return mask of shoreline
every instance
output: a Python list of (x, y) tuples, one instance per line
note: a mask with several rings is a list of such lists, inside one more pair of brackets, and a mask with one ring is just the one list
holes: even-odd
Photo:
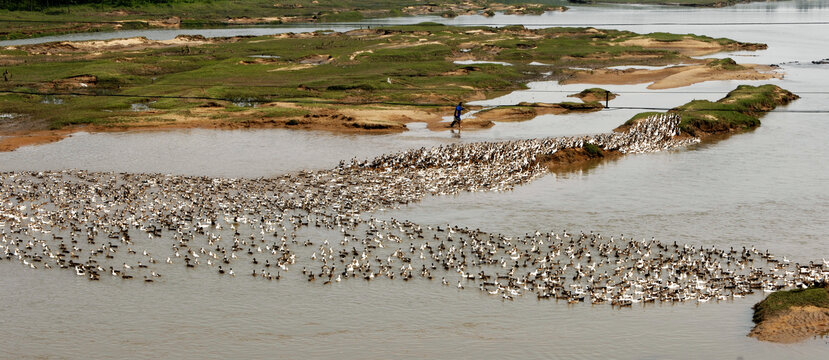
[[(39, 129), (11, 130), (0, 130), (0, 152), (13, 151), (24, 146), (35, 146), (59, 141), (76, 132), (106, 132), (159, 131), (194, 128), (227, 130), (240, 129), (262, 129), (277, 128), (310, 131), (325, 131), (342, 134), (379, 135), (409, 131), (405, 124), (416, 122), (426, 123), (428, 130), (436, 132), (449, 130), (448, 125), (450, 121), (444, 120), (452, 110), (452, 106), (426, 108), (409, 106), (373, 106), (368, 109), (353, 108), (337, 109), (323, 109), (305, 116), (278, 119), (250, 116), (249, 112), (257, 108), (227, 113), (224, 106), (191, 109), (189, 115), (165, 114), (160, 115), (151, 110), (134, 115), (137, 119), (131, 122), (107, 125), (76, 125), (60, 129), (49, 130)], [(580, 98), (584, 103), (522, 103), (485, 109), (463, 120), (463, 126), (468, 131), (488, 129), (500, 122), (516, 122), (527, 121), (541, 115), (601, 111), (604, 107), (594, 94), (581, 95), (577, 93), (569, 96)], [(706, 132), (701, 130), (701, 137), (718, 136), (734, 133), (738, 129), (728, 128)], [(302, 108), (296, 104), (280, 102), (261, 104), (259, 109), (271, 107)], [(614, 131), (625, 131), (625, 124), (618, 126)], [(471, 110), (480, 109), (480, 106), (467, 106)], [(218, 120), (211, 118), (220, 115), (226, 118)]]

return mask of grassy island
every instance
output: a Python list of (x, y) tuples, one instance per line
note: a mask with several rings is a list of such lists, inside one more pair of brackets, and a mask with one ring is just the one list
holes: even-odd
[[(798, 98), (798, 96), (777, 86), (771, 84), (759, 86), (742, 85), (727, 94), (727, 96), (715, 102), (704, 100), (695, 100), (669, 111), (681, 115), (680, 129), (688, 135), (702, 138), (713, 135), (747, 130), (760, 125), (759, 116), (768, 112), (780, 105), (785, 105)], [(645, 112), (636, 115), (617, 130), (622, 130), (633, 124), (638, 120), (656, 114), (652, 112)]]
[[(678, 126), (680, 130), (680, 135), (673, 135), (673, 139), (679, 140), (693, 138), (704, 140), (714, 135), (724, 135), (753, 128), (760, 125), (759, 117), (779, 105), (785, 105), (798, 98), (797, 95), (773, 85), (751, 86), (743, 85), (730, 92), (726, 97), (716, 102), (696, 100), (668, 111), (680, 115)], [(583, 147), (565, 149), (554, 154), (544, 156), (540, 161), (552, 171), (565, 172), (575, 169), (581, 169), (623, 156), (624, 154), (615, 150), (606, 150), (586, 142)], [(645, 112), (636, 115), (615, 130), (617, 132), (627, 132), (640, 121), (663, 113), (655, 112)], [(790, 301), (778, 302), (772, 298), (763, 308), (760, 316), (767, 316), (777, 311), (784, 304), (793, 303)], [(581, 93), (603, 93), (604, 89), (587, 89)], [(807, 299), (813, 299), (814, 293), (809, 291)], [(800, 299), (799, 295), (795, 295), (791, 299)]]
[(829, 288), (821, 286), (804, 289), (799, 289), (787, 291), (779, 291), (771, 294), (765, 299), (754, 306), (754, 312), (753, 321), (757, 324), (749, 335), (763, 341), (790, 343), (829, 333)]
[[(656, 65), (700, 61), (685, 54), (675, 40), (665, 49), (664, 34), (646, 34), (589, 28), (555, 28), (531, 30), (516, 25), (501, 28), (444, 26), (430, 22), (416, 25), (357, 30), (344, 33), (321, 32), (257, 37), (207, 38), (185, 35), (172, 40), (154, 41), (144, 38), (50, 43), (0, 48), (0, 66), (9, 72), (6, 81), (0, 81), (0, 99), (6, 119), (0, 132), (11, 136), (43, 130), (77, 129), (79, 125), (93, 126), (95, 130), (159, 127), (277, 127), (377, 132), (404, 131), (406, 122), (425, 121), (431, 129), (440, 128), (441, 117), (451, 113), (452, 103), (490, 98), (523, 88), (531, 80), (559, 80), (571, 76), (573, 67), (597, 68), (627, 64)], [(708, 52), (760, 48), (762, 44), (750, 44), (691, 35), (682, 35), (697, 55), (701, 43)], [(586, 101), (559, 104), (556, 109), (568, 111), (593, 111), (602, 107), (588, 100), (589, 91), (580, 96)]]

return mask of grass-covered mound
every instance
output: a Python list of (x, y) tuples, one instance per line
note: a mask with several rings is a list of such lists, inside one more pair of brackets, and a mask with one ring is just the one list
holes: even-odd
[(615, 99), (618, 95), (610, 92), (606, 89), (595, 87), (597, 88), (589, 88), (575, 94), (567, 95), (570, 97), (575, 97), (581, 99), (584, 103), (597, 102), (602, 102), (606, 100), (611, 100)]
[(829, 288), (825, 287), (814, 287), (806, 289), (798, 289), (787, 291), (778, 291), (771, 294), (762, 301), (754, 305), (754, 309), (753, 322), (758, 323), (775, 316), (793, 307), (798, 307), (813, 306), (829, 309)]
[[(702, 137), (710, 135), (750, 129), (760, 125), (759, 117), (781, 105), (785, 105), (800, 97), (775, 85), (768, 84), (760, 86), (740, 85), (725, 97), (715, 102), (704, 100), (695, 100), (669, 111), (681, 115), (680, 129), (691, 136)], [(655, 112), (645, 112), (636, 115), (626, 122), (623, 127), (630, 126), (640, 119), (659, 114)]]
[(801, 341), (816, 336), (823, 336), (829, 333), (829, 288), (821, 285), (806, 289), (799, 289), (788, 291), (779, 291), (771, 294), (765, 299), (754, 306), (753, 320), (756, 325), (748, 335), (759, 340), (783, 343), (791, 343)]
[(709, 61), (706, 65), (711, 68), (719, 69), (724, 70), (741, 70), (746, 68), (738, 64), (733, 59), (729, 58), (724, 58), (722, 59), (718, 59)]

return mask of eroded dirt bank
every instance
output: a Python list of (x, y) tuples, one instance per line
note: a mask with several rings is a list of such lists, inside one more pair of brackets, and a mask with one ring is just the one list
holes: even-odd
[(780, 343), (794, 343), (806, 340), (810, 338), (829, 334), (829, 309), (813, 306), (806, 306), (802, 307), (793, 307), (784, 312), (769, 319), (764, 320), (755, 326), (748, 335), (759, 340)]

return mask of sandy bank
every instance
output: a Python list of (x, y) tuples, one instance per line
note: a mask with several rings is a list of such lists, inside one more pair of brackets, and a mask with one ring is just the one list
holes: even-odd
[(588, 71), (581, 70), (573, 73), (572, 77), (560, 83), (564, 84), (581, 84), (622, 85), (649, 83), (648, 89), (667, 89), (687, 86), (707, 81), (722, 80), (758, 80), (783, 79), (783, 74), (776, 72), (772, 72), (773, 68), (764, 65), (742, 64), (742, 69), (730, 70), (702, 65), (680, 66), (654, 70), (644, 69), (628, 69), (624, 70), (610, 69), (600, 69)]
[(74, 41), (64, 41), (29, 45), (11, 46), (5, 48), (9, 50), (22, 50), (32, 55), (48, 55), (74, 53), (97, 53), (115, 51), (137, 51), (146, 49), (159, 48), (182, 46), (197, 46), (207, 44), (223, 42), (232, 42), (242, 39), (238, 37), (222, 38), (206, 38), (200, 35), (180, 35), (175, 38), (168, 40), (151, 40), (144, 37), (138, 37), (104, 40)]
[[(78, 126), (57, 130), (40, 130), (17, 128), (7, 125), (0, 133), (0, 151), (12, 151), (20, 147), (43, 144), (59, 141), (75, 132), (101, 132), (163, 130), (195, 128), (232, 130), (232, 129), (256, 129), (277, 128), (330, 131), (340, 133), (373, 134), (383, 134), (407, 131), (406, 124), (413, 122), (425, 122), (428, 129), (435, 131), (447, 130), (448, 122), (443, 121), (443, 116), (451, 115), (452, 107), (429, 108), (380, 106), (362, 107), (306, 107), (292, 103), (281, 103), (275, 102), (248, 109), (229, 111), (227, 107), (216, 103), (211, 106), (192, 108), (182, 112), (166, 113), (159, 110), (149, 110), (126, 115), (117, 122), (111, 124)], [(295, 110), (297, 115), (281, 117), (271, 117), (267, 115), (270, 110), (279, 111)], [(493, 126), (473, 122), (464, 122), (465, 130)]]
[(530, 120), (541, 115), (554, 114), (556, 115), (574, 112), (591, 112), (600, 110), (605, 107), (598, 103), (529, 103), (523, 102), (515, 106), (511, 106), (499, 107), (482, 111), (473, 115), (474, 118), (468, 120), (492, 122), (494, 121), (501, 122), (517, 122)]
[(708, 42), (686, 37), (677, 40), (663, 41), (651, 38), (647, 38), (642, 37), (628, 40), (618, 43), (618, 45), (625, 46), (640, 46), (644, 48), (675, 51), (683, 55), (690, 56), (702, 56), (724, 51), (738, 50), (753, 51), (766, 49), (767, 45), (763, 44), (747, 43), (742, 43), (738, 42), (727, 45), (723, 45), (717, 42)]

